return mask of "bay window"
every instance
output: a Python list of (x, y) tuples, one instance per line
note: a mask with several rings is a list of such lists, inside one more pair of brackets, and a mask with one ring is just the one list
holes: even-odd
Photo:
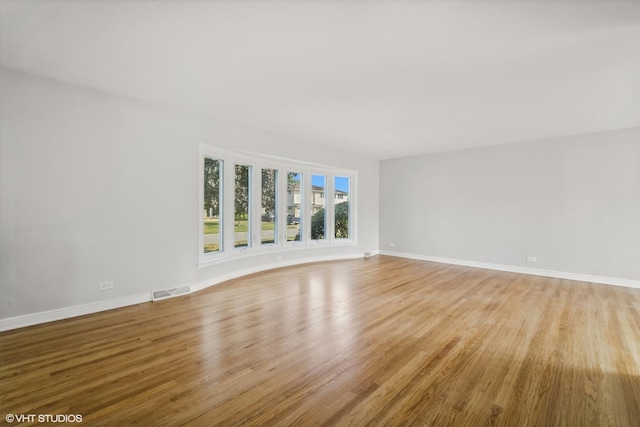
[(355, 172), (351, 171), (255, 153), (229, 151), (200, 145), (200, 266), (231, 258), (309, 247), (355, 244)]

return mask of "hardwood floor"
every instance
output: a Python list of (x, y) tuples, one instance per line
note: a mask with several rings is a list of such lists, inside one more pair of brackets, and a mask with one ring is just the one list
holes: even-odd
[(187, 296), (129, 307), (63, 321), (0, 333), (0, 420), (7, 414), (81, 414), (84, 425), (289, 425), (614, 426), (640, 426), (640, 290), (432, 263), (377, 255), (369, 259), (311, 264), (254, 274)]

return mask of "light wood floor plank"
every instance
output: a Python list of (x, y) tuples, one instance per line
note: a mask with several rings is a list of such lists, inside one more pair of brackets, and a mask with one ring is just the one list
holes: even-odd
[(263, 272), (234, 280), (191, 295), (0, 333), (0, 420), (7, 414), (82, 414), (85, 425), (298, 425), (607, 426), (640, 426), (640, 290), (380, 256), (368, 259), (310, 264)]

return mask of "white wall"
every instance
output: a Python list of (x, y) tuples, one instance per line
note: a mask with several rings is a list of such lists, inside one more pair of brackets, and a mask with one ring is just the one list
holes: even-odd
[[(275, 255), (248, 257), (198, 270), (198, 148), (200, 142), (221, 148), (249, 150), (289, 158), (332, 165), (358, 171), (358, 246), (336, 248), (308, 249), (284, 253), (285, 262), (329, 256), (353, 256), (378, 249), (378, 161), (363, 156), (328, 150), (320, 145), (200, 117), (0, 68), (0, 319), (4, 319), (145, 293), (155, 290), (190, 284), (206, 285), (208, 281), (239, 270), (273, 264)], [(116, 288), (100, 292), (98, 283), (113, 279)]]
[[(640, 127), (626, 130), (553, 139), (383, 161), (380, 167), (380, 250), (408, 254), (572, 273), (632, 280), (640, 280)], [(538, 257), (534, 265), (525, 261), (527, 255)]]

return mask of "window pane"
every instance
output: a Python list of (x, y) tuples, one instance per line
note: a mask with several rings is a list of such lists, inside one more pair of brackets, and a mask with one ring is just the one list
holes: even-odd
[(250, 212), (251, 188), (250, 184), (251, 180), (251, 166), (241, 165), (235, 165), (235, 222), (234, 226), (235, 242), (235, 247), (251, 247), (251, 217)]
[(301, 203), (303, 199), (302, 178), (303, 178), (302, 173), (292, 172), (287, 173), (287, 220), (287, 241), (301, 241), (302, 231), (303, 231), (302, 216)]
[(222, 248), (221, 242), (222, 230), (221, 212), (222, 190), (221, 179), (222, 173), (223, 161), (214, 159), (204, 158), (204, 192), (203, 196), (204, 202), (204, 246), (203, 250), (205, 254), (215, 252), (219, 252)]
[(277, 243), (277, 227), (278, 223), (277, 206), (277, 186), (278, 171), (273, 169), (262, 169), (262, 207), (261, 230), (261, 244), (268, 244)]
[(325, 211), (326, 201), (325, 197), (326, 183), (326, 177), (322, 175), (312, 175), (311, 216), (311, 240), (321, 240), (325, 239), (326, 218)]
[(335, 208), (334, 223), (334, 231), (336, 239), (346, 239), (350, 238), (350, 230), (349, 226), (350, 212), (349, 204), (350, 182), (350, 177), (340, 177), (336, 176), (334, 179), (334, 204)]

